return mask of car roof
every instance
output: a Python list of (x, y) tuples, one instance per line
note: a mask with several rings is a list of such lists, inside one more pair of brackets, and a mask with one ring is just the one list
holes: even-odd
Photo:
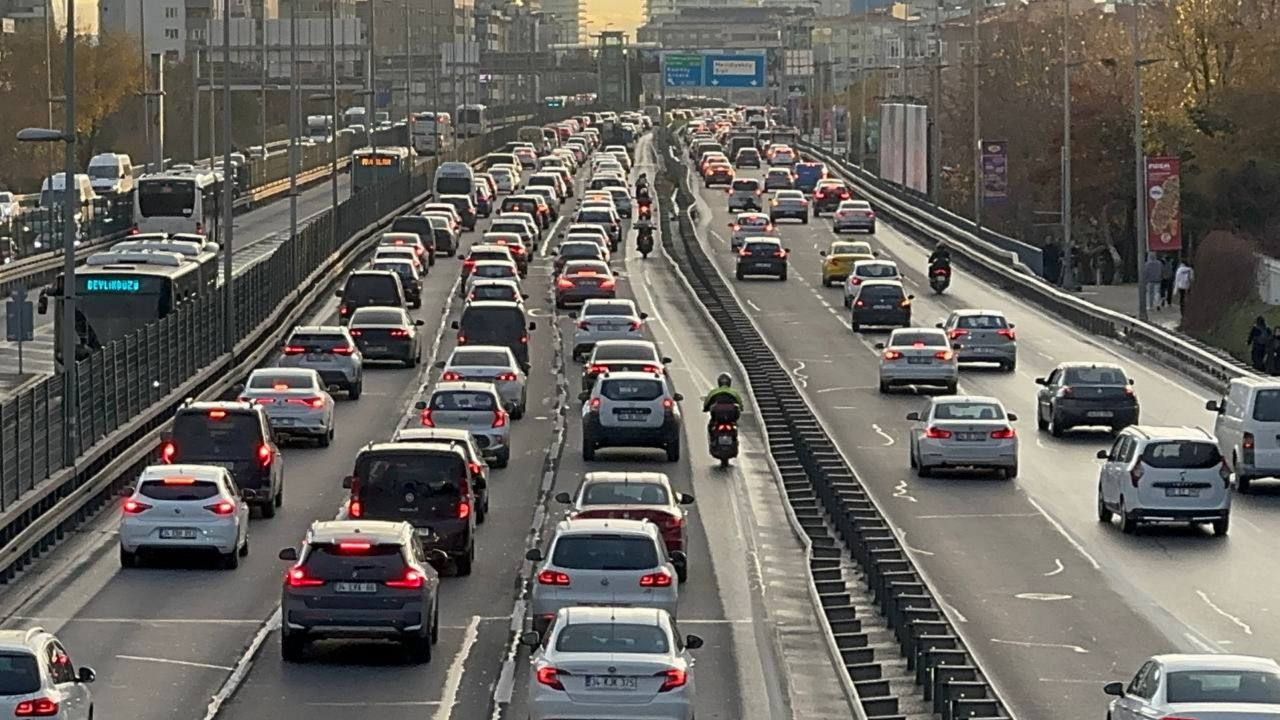
[(955, 315), (964, 317), (975, 316), (997, 316), (1004, 317), (1004, 311), (996, 310), (969, 308), (952, 310)]
[(398, 544), (403, 538), (408, 527), (408, 523), (401, 521), (397, 522), (370, 520), (331, 520), (313, 522), (308, 533), (308, 542), (329, 544), (346, 540), (357, 539), (378, 544)]
[(773, 236), (749, 236), (745, 238), (744, 242), (762, 244), (774, 244), (781, 245), (781, 239)]
[(1214, 438), (1202, 428), (1187, 426), (1170, 426), (1137, 425), (1126, 428), (1126, 430), (1152, 441), (1175, 441), (1182, 440), (1214, 442)]
[(752, 211), (750, 212), (742, 212), (737, 214), (736, 219), (739, 223), (745, 219), (760, 219), (768, 221), (768, 215), (757, 211)]
[(657, 351), (657, 346), (653, 341), (637, 339), (610, 339), (606, 340), (601, 340), (595, 343), (594, 348), (600, 348), (619, 347), (629, 345), (640, 345)]
[(1207, 670), (1249, 670), (1267, 672), (1280, 671), (1280, 665), (1273, 659), (1262, 657), (1243, 655), (1215, 654), (1165, 654), (1153, 656), (1153, 660), (1163, 665), (1166, 671)]
[(478, 300), (472, 302), (467, 305), (467, 310), (478, 309), (502, 309), (513, 310), (519, 312), (523, 312), (521, 304), (513, 301), (505, 300)]
[(901, 281), (889, 278), (884, 279), (869, 279), (858, 286), (863, 289), (881, 287), (893, 287), (905, 290)]
[(256, 413), (258, 407), (247, 402), (236, 401), (232, 400), (221, 400), (219, 401), (195, 401), (187, 402), (180, 406), (178, 412), (188, 411), (201, 412), (217, 409), (232, 411), (243, 411)]
[(514, 261), (495, 259), (484, 259), (475, 261), (475, 267), (486, 266), (494, 266), (511, 267), (514, 265)]
[(1114, 363), (1100, 362), (1068, 362), (1059, 364), (1058, 369), (1070, 369), (1097, 368), (1118, 370), (1124, 372), (1123, 368), (1119, 365)]
[(0, 630), (0, 651), (9, 652), (34, 652), (33, 644), (35, 639), (51, 635), (44, 628), (38, 626), (24, 629), (10, 629)]
[(947, 337), (947, 333), (944, 329), (929, 327), (902, 327), (894, 328), (890, 333), (890, 337), (900, 334), (912, 333), (917, 334), (932, 334), (940, 336)]
[(139, 480), (163, 479), (167, 477), (182, 476), (194, 477), (199, 480), (215, 481), (223, 479), (225, 470), (219, 466), (205, 465), (192, 463), (190, 464), (152, 465), (145, 468), (139, 476)]
[(656, 526), (647, 520), (640, 520), (609, 518), (576, 518), (559, 521), (555, 535), (556, 539), (565, 535), (610, 532), (621, 534), (643, 535), (652, 538), (656, 533)]
[(858, 260), (854, 262), (853, 267), (876, 265), (876, 264), (891, 265), (896, 268), (897, 264), (895, 261), (881, 258), (875, 258), (869, 259)]
[(396, 444), (415, 443), (422, 443), (435, 444), (431, 441), (441, 441), (445, 443), (461, 442), (472, 443), (473, 438), (468, 430), (453, 428), (437, 428), (408, 427), (398, 429), (394, 436)]
[(670, 485), (669, 479), (666, 473), (650, 471), (595, 471), (586, 473), (583, 479), (583, 485), (600, 482), (614, 482), (644, 484), (659, 484)]
[(456, 346), (451, 352), (449, 358), (452, 359), (457, 353), (461, 352), (465, 353), (470, 351), (479, 352), (493, 352), (507, 354), (511, 352), (507, 346), (503, 345), (464, 345), (462, 346)]
[(254, 369), (250, 374), (250, 378), (259, 375), (284, 376), (318, 376), (318, 372), (311, 368), (283, 367), (264, 367)]
[(593, 623), (618, 623), (634, 625), (650, 625), (660, 627), (669, 626), (669, 621), (663, 621), (664, 616), (670, 617), (666, 610), (648, 607), (594, 606), (574, 606), (563, 608), (560, 612), (560, 618), (555, 624), (556, 628), (568, 625)]
[(386, 452), (403, 453), (409, 451), (451, 454), (456, 454), (461, 452), (452, 442), (446, 441), (434, 442), (426, 440), (407, 441), (391, 441), (371, 442), (360, 449), (358, 454)]
[(1003, 407), (1002, 403), (998, 398), (991, 396), (949, 395), (943, 395), (941, 396), (932, 396), (931, 399), (934, 405), (951, 404), (951, 405), (972, 404), (994, 404)]
[(488, 382), (470, 381), (462, 380), (464, 381), (446, 381), (436, 383), (432, 390), (432, 396), (438, 393), (445, 392), (456, 392), (460, 391), (469, 392), (486, 392), (491, 393), (496, 396), (497, 392), (493, 384)]
[(320, 334), (345, 334), (345, 328), (341, 326), (307, 325), (301, 325), (293, 327), (292, 333)]
[(603, 380), (644, 380), (648, 381), (661, 380), (661, 376), (655, 373), (630, 370), (612, 371), (604, 373), (599, 377)]

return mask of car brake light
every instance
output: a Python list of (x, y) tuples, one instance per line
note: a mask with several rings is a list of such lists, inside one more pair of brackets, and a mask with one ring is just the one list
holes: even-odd
[(557, 280), (557, 288), (567, 289), (572, 288), (576, 285), (572, 281), (565, 277), (562, 277)]
[(600, 284), (600, 287), (606, 289), (614, 288), (616, 285), (616, 281), (611, 278), (603, 280)]
[(429, 408), (421, 410), (420, 419), (422, 426), (427, 427), (435, 427), (432, 415), (432, 410)]
[(473, 475), (481, 475), (483, 470), (482, 466), (478, 463), (474, 462), (468, 462), (468, 468), (469, 472)]
[(948, 361), (952, 359), (954, 355), (953, 350), (943, 350), (935, 353), (934, 357), (939, 360)]
[(559, 678), (561, 671), (553, 667), (547, 666), (539, 668), (536, 673), (536, 678), (538, 683), (556, 690), (565, 690)]
[(594, 412), (599, 411), (601, 404), (601, 399), (597, 397), (590, 398), (589, 404), (590, 410)]
[(538, 584), (558, 586), (570, 586), (570, 576), (565, 573), (551, 570), (542, 570), (538, 575)]
[(507, 426), (507, 412), (503, 410), (494, 410), (494, 418), (491, 427), (494, 428), (499, 428)]
[(778, 250), (774, 252), (774, 256), (780, 258), (785, 258), (787, 253), (783, 250)]
[(340, 554), (367, 554), (372, 548), (371, 542), (357, 541), (338, 542), (338, 549)]
[(283, 347), (282, 351), (284, 355), (296, 355), (301, 354), (305, 352), (305, 348), (298, 346), (291, 346), (287, 345)]
[(898, 360), (903, 358), (903, 354), (899, 351), (893, 350), (886, 350), (882, 353), (882, 357), (886, 360)]
[(911, 305), (911, 300), (909, 299), (903, 299), (899, 304), (900, 307), (910, 307)]
[(1135, 396), (1135, 393), (1132, 387), (1125, 387), (1124, 389), (1125, 395), (1131, 398)]
[(471, 516), (471, 503), (462, 500), (458, 505), (456, 512), (457, 519), (465, 519)]
[(442, 373), (441, 380), (448, 382), (461, 380), (463, 377), (459, 372), (448, 370)]
[(1144, 475), (1144, 471), (1141, 464), (1139, 463), (1130, 471), (1131, 485), (1136, 488), (1139, 487), (1139, 482)]
[(854, 302), (854, 306), (857, 307), (862, 307), (866, 304), (860, 299), (859, 299)]
[(123, 513), (132, 514), (137, 514), (153, 508), (151, 505), (141, 502), (131, 498), (125, 501), (122, 506)]
[(293, 567), (286, 574), (286, 582), (289, 587), (314, 587), (323, 585), (324, 581), (317, 578), (310, 577), (304, 568), (300, 567)]
[(345, 304), (340, 304), (338, 308), (339, 314), (344, 316), (350, 313), (350, 308)]
[(641, 577), (639, 581), (640, 587), (669, 587), (672, 583), (672, 576), (664, 571), (660, 572), (647, 574)]
[(339, 355), (352, 355), (354, 352), (354, 348), (351, 346), (338, 346), (331, 349), (331, 353)]
[(260, 443), (257, 449), (257, 458), (260, 465), (264, 468), (270, 466), (273, 458), (273, 452), (271, 447), (266, 443)]
[(687, 673), (685, 670), (672, 668), (655, 674), (656, 677), (664, 677), (664, 681), (657, 692), (665, 692), (685, 686), (687, 683)]
[(349, 518), (361, 518), (363, 515), (363, 507), (362, 502), (358, 499), (352, 499), (348, 501), (347, 508)]
[(359, 329), (350, 329), (349, 334), (354, 337), (360, 337), (363, 335), (363, 331)]
[(299, 402), (305, 406), (316, 409), (324, 408), (325, 404), (324, 399), (320, 397), (303, 398)]
[(45, 697), (29, 700), (25, 700), (18, 703), (15, 707), (14, 713), (16, 717), (48, 717), (55, 716), (59, 713), (60, 709), (59, 703), (55, 700)]
[(609, 365), (593, 364), (588, 367), (587, 374), (592, 375), (596, 375), (605, 373), (609, 371)]
[(993, 431), (989, 435), (993, 439), (1012, 439), (1016, 437), (1016, 431), (1012, 428), (1007, 427), (1002, 429)]
[(160, 455), (163, 463), (170, 464), (175, 460), (177, 449), (176, 444), (172, 442), (166, 442), (161, 446)]
[(589, 324), (586, 320), (582, 320), (577, 323), (576, 327), (581, 330), (585, 330), (589, 329)]
[(463, 345), (467, 343), (467, 337), (463, 334), (459, 333), (457, 337), (457, 342), (459, 345)]
[(208, 415), (210, 419), (218, 420), (225, 419), (227, 414), (225, 410), (216, 409), (209, 411)]
[(409, 333), (407, 330), (401, 329), (392, 329), (389, 336), (399, 338), (408, 337)]
[(412, 568), (407, 568), (400, 579), (389, 580), (384, 583), (388, 587), (402, 589), (419, 589), (423, 587), (424, 583), (424, 578), (422, 574)]
[(213, 504), (204, 506), (204, 509), (208, 510), (217, 515), (230, 515), (235, 512), (236, 506), (232, 501), (223, 500)]
[(523, 334), (520, 339), (521, 344), (527, 344), (529, 340), (529, 336), (527, 334)]
[(632, 321), (630, 324), (630, 330), (634, 332), (639, 331), (642, 327), (642, 321)]
[(510, 382), (518, 380), (517, 374), (508, 372), (500, 374), (495, 378), (499, 381)]
[(925, 436), (926, 438), (935, 439), (947, 439), (952, 437), (952, 432), (948, 430), (931, 426), (926, 429)]
[(1016, 333), (1013, 329), (1009, 328), (1002, 328), (997, 330), (997, 334), (1008, 339), (1012, 340), (1016, 340)]
[(669, 413), (673, 410), (675, 404), (672, 398), (664, 398), (662, 401), (663, 410)]
[(963, 337), (967, 336), (970, 332), (966, 329), (957, 328), (950, 330), (949, 335), (950, 339), (954, 340)]
[(656, 374), (662, 374), (664, 369), (658, 365), (643, 365), (640, 372), (644, 372)]

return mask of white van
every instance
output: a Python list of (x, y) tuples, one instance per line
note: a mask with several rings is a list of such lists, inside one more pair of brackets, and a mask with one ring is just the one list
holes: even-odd
[[(46, 208), (62, 206), (66, 191), (65, 173), (60, 172), (47, 177), (42, 184), (40, 199), (40, 207)], [(88, 219), (92, 217), (92, 204), (97, 197), (88, 174), (78, 173), (73, 176), (72, 189), (76, 194), (81, 213)]]
[(1227, 392), (1221, 401), (1208, 401), (1205, 408), (1217, 413), (1214, 432), (1220, 452), (1236, 476), (1237, 490), (1247, 492), (1252, 480), (1259, 477), (1280, 477), (1280, 380), (1265, 378), (1237, 378), (1230, 381)]
[(125, 195), (133, 191), (135, 187), (134, 171), (130, 158), (127, 154), (111, 153), (102, 153), (91, 158), (88, 165), (87, 173), (94, 191), (99, 195)]
[(470, 195), (474, 190), (474, 170), (469, 164), (462, 162), (446, 162), (441, 164), (435, 173), (433, 185), (436, 198), (445, 195), (455, 194)]

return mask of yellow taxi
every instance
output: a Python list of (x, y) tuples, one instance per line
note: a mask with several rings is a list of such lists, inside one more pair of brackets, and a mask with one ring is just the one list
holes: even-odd
[(832, 242), (828, 249), (819, 253), (823, 257), (822, 268), (822, 286), (830, 286), (845, 281), (857, 261), (874, 259), (879, 254), (872, 250), (870, 242), (860, 241), (844, 241), (838, 240)]

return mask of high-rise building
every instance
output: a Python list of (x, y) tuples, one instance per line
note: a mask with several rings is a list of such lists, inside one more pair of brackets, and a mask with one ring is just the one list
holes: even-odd
[(541, 0), (541, 10), (545, 19), (550, 25), (556, 38), (555, 44), (578, 44), (587, 41), (583, 34), (583, 30), (585, 15), (585, 4), (580, 0)]
[[(38, 28), (41, 32), (45, 19), (45, 9), (47, 5), (51, 10), (50, 19), (53, 28), (61, 33), (66, 29), (66, 0), (0, 0), (0, 17), (13, 19), (17, 28)], [(99, 0), (73, 0), (75, 9), (77, 32), (83, 35), (96, 36), (99, 32)]]
[(141, 38), (142, 50), (147, 55), (161, 54), (170, 60), (178, 60), (186, 55), (188, 35), (185, 0), (99, 0), (99, 24), (102, 32), (127, 33)]
[(296, 3), (298, 18), (328, 18), (331, 4), (336, 18), (344, 19), (356, 17), (356, 10), (357, 0), (277, 0), (277, 17), (289, 17)]

